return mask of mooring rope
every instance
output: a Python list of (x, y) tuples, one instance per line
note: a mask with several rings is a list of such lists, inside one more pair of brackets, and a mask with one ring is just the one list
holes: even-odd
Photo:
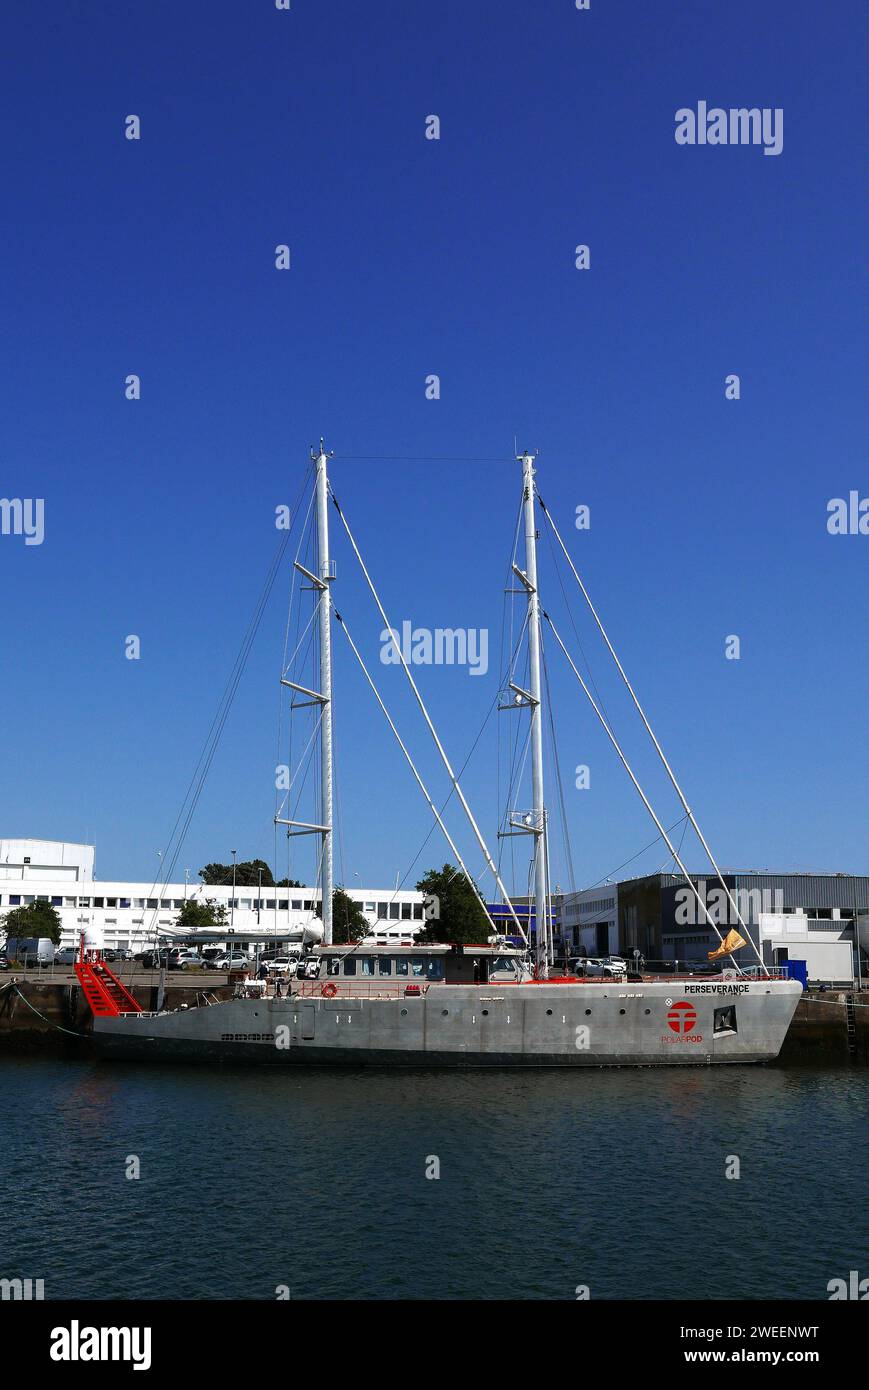
[(88, 1034), (67, 1029), (57, 1024), (39, 1011), (30, 1002), (21, 991), (15, 981), (11, 981), (6, 984), (4, 992), (13, 991), (17, 994), (29, 1009), (33, 1012), (43, 1021), (51, 1027), (68, 1035), (80, 1038), (88, 1038)]

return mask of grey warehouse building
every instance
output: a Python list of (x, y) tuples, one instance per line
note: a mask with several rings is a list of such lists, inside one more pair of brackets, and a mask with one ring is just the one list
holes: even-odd
[[(805, 960), (810, 980), (846, 984), (869, 975), (869, 876), (811, 873), (727, 872), (722, 875), (754, 942), (768, 965), (783, 964), (789, 960)], [(618, 954), (630, 960), (638, 951), (647, 962), (689, 963), (703, 961), (720, 943), (682, 875), (660, 873), (607, 884), (563, 897), (562, 922), (567, 946), (593, 955)], [(713, 871), (690, 875), (721, 933), (739, 924)], [(743, 963), (757, 958), (747, 947), (738, 958)]]

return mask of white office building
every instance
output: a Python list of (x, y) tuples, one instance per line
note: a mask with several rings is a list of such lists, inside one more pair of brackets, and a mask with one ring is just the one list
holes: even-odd
[[(187, 899), (214, 901), (225, 906), (228, 926), (222, 940), (275, 941), (310, 926), (321, 926), (319, 892), (311, 888), (257, 887), (189, 883), (162, 884), (94, 879), (94, 846), (34, 839), (0, 839), (0, 938), (6, 934), (1, 921), (7, 910), (41, 900), (53, 904), (62, 921), (62, 946), (75, 946), (83, 929), (95, 934), (107, 948), (138, 951), (176, 930), (177, 917)], [(387, 943), (409, 943), (424, 924), (424, 895), (416, 890), (347, 888), (348, 895), (359, 906), (369, 923), (371, 939)]]

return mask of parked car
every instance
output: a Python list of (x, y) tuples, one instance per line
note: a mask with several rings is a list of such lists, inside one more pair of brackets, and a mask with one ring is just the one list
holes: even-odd
[(297, 957), (291, 956), (279, 956), (268, 959), (263, 958), (263, 963), (267, 965), (270, 973), (290, 977), (296, 975), (299, 962)]
[(626, 963), (617, 958), (599, 958), (589, 957), (585, 962), (584, 974), (588, 977), (601, 978), (623, 978), (627, 973)]
[(169, 969), (187, 970), (208, 968), (208, 962), (197, 952), (193, 950), (180, 950), (177, 954), (173, 952), (168, 965)]
[(56, 950), (54, 957), (55, 964), (69, 966), (74, 964), (77, 958), (78, 950), (76, 947), (63, 947)]
[(213, 964), (213, 968), (219, 970), (232, 970), (250, 968), (253, 964), (252, 958), (248, 955), (244, 953), (234, 953), (230, 955), (226, 954), (219, 957)]

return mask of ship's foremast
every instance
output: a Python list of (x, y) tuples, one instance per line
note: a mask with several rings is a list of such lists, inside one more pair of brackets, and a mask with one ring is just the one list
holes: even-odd
[(327, 455), (321, 438), (319, 452), (311, 452), (316, 471), (316, 501), (318, 565), (321, 586), (319, 606), (320, 691), (322, 699), (320, 730), (321, 794), (321, 877), (323, 937), (325, 945), (331, 944), (333, 939), (332, 907), (333, 893), (333, 745), (332, 720), (331, 602), (330, 583), (333, 576), (329, 548)]
[(523, 469), (523, 492), (525, 571), (518, 574), (526, 590), (528, 611), (529, 689), (527, 693), (531, 719), (530, 736), (532, 772), (532, 804), (528, 828), (534, 839), (533, 873), (536, 926), (536, 964), (538, 977), (546, 978), (549, 972), (550, 954), (550, 919), (547, 864), (546, 812), (544, 798), (541, 684), (541, 629), (537, 571), (534, 455), (526, 452), (519, 456)]

